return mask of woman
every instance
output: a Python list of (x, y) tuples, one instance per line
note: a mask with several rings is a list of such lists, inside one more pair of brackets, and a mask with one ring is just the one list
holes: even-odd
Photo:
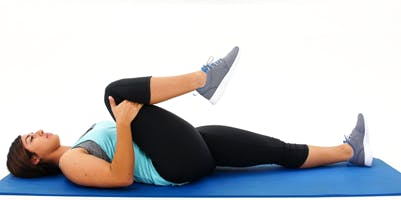
[(79, 185), (95, 187), (120, 187), (132, 185), (134, 181), (158, 185), (182, 185), (196, 180), (213, 172), (216, 166), (225, 166), (244, 167), (262, 164), (277, 164), (291, 168), (308, 168), (346, 161), (356, 165), (365, 166), (371, 166), (373, 160), (369, 149), (363, 116), (360, 114), (355, 128), (343, 144), (331, 147), (321, 147), (299, 144), (289, 144), (274, 138), (231, 127), (221, 126), (205, 126), (195, 128), (184, 120), (170, 112), (153, 105), (166, 100), (196, 90), (213, 104), (217, 102), (221, 96), (232, 71), (233, 62), (237, 60), (239, 50), (236, 46), (227, 56), (215, 62), (203, 66), (201, 70), (192, 73), (170, 77), (144, 77), (118, 80), (108, 85), (105, 91), (105, 104), (115, 121), (105, 121), (94, 124), (72, 147), (60, 145), (60, 140), (58, 136), (40, 130), (34, 133), (18, 136), (11, 146), (8, 156), (7, 165), (10, 172), (16, 176), (25, 177), (35, 177), (54, 174), (61, 171), (68, 179)]

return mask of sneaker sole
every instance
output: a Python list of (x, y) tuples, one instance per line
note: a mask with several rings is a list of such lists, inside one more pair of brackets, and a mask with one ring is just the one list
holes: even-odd
[(364, 148), (364, 156), (365, 160), (364, 162), (365, 166), (372, 166), (373, 161), (373, 157), (369, 141), (369, 132), (366, 121), (366, 117), (364, 117), (365, 129), (365, 134), (363, 142)]
[(240, 53), (240, 51), (238, 51), (238, 53), (229, 71), (223, 79), (222, 81), (211, 98), (210, 99), (211, 104), (215, 105), (221, 98), (223, 94), (224, 93), (228, 83), (231, 78), (232, 75), (234, 70), (235, 69), (239, 59)]

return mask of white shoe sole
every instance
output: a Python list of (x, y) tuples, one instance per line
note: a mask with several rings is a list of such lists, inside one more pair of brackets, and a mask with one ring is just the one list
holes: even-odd
[(221, 98), (224, 93), (228, 83), (232, 76), (234, 70), (238, 62), (240, 54), (240, 50), (239, 50), (237, 55), (229, 71), (223, 79), (222, 81), (211, 98), (210, 99), (211, 104), (215, 105)]
[(364, 148), (364, 156), (365, 160), (364, 162), (365, 166), (372, 166), (373, 160), (372, 149), (371, 151), (369, 136), (369, 130), (368, 130), (366, 117), (364, 115), (365, 134), (363, 142)]

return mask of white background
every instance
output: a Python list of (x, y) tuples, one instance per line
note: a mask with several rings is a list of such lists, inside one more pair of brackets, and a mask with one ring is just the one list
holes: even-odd
[(240, 60), (225, 94), (219, 103), (213, 106), (199, 96), (190, 94), (159, 104), (163, 107), (179, 115), (194, 125), (219, 124), (234, 126), (279, 138), (288, 142), (306, 143), (316, 145), (336, 145), (342, 143), (343, 135), (351, 132), (359, 112), (364, 113), (367, 119), (374, 155), (401, 171), (399, 142), (401, 115), (401, 1), (380, 1), (359, 0), (319, 1), (315, 0), (297, 1), (292, 0), (242, 1), (216, 0), (194, 1), (175, 0), (169, 1), (146, 0), (138, 1), (116, 0), (64, 0), (41, 1), (19, 0), (5, 0), (0, 2), (0, 118), (1, 141), (0, 154), (0, 177), (9, 174), (5, 166), (8, 149), (12, 141), (19, 135), (42, 129), (60, 135), (63, 145), (70, 145), (93, 123), (100, 120), (111, 119), (103, 103), (104, 88), (110, 82), (120, 78), (152, 75), (157, 76), (169, 76), (198, 70), (212, 56), (218, 58), (225, 55), (235, 45), (240, 47)]

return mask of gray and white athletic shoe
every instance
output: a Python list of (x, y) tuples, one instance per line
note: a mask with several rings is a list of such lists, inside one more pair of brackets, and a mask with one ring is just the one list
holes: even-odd
[(207, 74), (207, 80), (205, 86), (196, 90), (198, 93), (207, 99), (213, 104), (215, 104), (219, 101), (223, 94), (233, 71), (235, 63), (238, 59), (237, 59), (239, 51), (239, 47), (234, 47), (225, 57), (214, 62), (210, 61), (200, 69)]
[(366, 166), (372, 166), (373, 158), (369, 143), (368, 131), (366, 127), (364, 116), (360, 114), (359, 113), (357, 123), (351, 134), (347, 137), (345, 137), (345, 139), (344, 143), (348, 143), (353, 149), (354, 153), (352, 158), (348, 161), (353, 165)]

